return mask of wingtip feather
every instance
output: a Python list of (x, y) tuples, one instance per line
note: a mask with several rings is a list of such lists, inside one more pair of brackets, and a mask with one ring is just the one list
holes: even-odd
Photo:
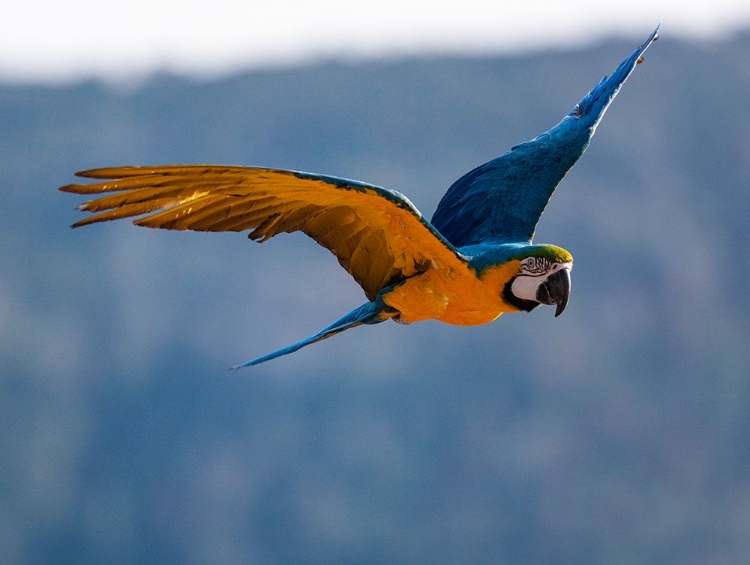
[(144, 167), (126, 166), (119, 167), (108, 167), (89, 169), (81, 171), (75, 172), (75, 176), (83, 178), (104, 179), (122, 178), (135, 175), (140, 175), (144, 174)]

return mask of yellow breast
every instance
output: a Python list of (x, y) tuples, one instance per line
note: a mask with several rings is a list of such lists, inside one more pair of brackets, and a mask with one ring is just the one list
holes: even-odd
[(486, 269), (478, 276), (476, 271), (467, 266), (462, 271), (439, 269), (430, 269), (405, 281), (382, 296), (386, 304), (399, 311), (401, 320), (408, 323), (431, 319), (435, 319), (451, 324), (464, 326), (485, 324), (494, 320), (505, 312), (514, 312), (518, 310), (504, 301), (502, 297), (504, 286), (519, 270), (520, 261), (512, 261), (502, 265)]

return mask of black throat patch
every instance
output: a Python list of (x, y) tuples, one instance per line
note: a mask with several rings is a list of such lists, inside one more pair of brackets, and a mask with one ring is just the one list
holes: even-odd
[(503, 289), (502, 296), (505, 302), (521, 311), (529, 312), (541, 304), (537, 302), (518, 298), (512, 293), (511, 288), (512, 284), (517, 277), (512, 277), (505, 285)]

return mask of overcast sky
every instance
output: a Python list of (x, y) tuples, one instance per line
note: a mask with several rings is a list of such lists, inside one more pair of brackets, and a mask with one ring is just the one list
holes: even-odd
[(200, 75), (223, 73), (241, 68), (296, 63), (320, 58), (367, 57), (404, 53), (505, 52), (582, 44), (615, 34), (642, 39), (662, 20), (662, 35), (716, 37), (750, 25), (750, 0), (624, 0), (602, 8), (602, 0), (567, 2), (528, 0), (521, 2), (469, 0), (434, 0), (430, 2), (403, 0), (349, 1), (255, 0), (130, 0), (113, 3), (102, 0), (17, 0), (6, 3), (0, 23), (0, 79), (55, 81), (94, 75), (109, 78), (126, 77), (161, 69)]

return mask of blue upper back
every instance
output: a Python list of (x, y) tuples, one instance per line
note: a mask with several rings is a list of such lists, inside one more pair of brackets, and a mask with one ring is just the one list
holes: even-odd
[(460, 247), (488, 241), (505, 242), (531, 242), (537, 222), (556, 187), (567, 172), (583, 154), (603, 114), (639, 61), (642, 54), (658, 36), (658, 26), (648, 39), (617, 67), (610, 77), (605, 76), (563, 120), (550, 130), (534, 139), (513, 147), (509, 152), (474, 169), (453, 183), (440, 202), (431, 222), (434, 227), (455, 246)]

